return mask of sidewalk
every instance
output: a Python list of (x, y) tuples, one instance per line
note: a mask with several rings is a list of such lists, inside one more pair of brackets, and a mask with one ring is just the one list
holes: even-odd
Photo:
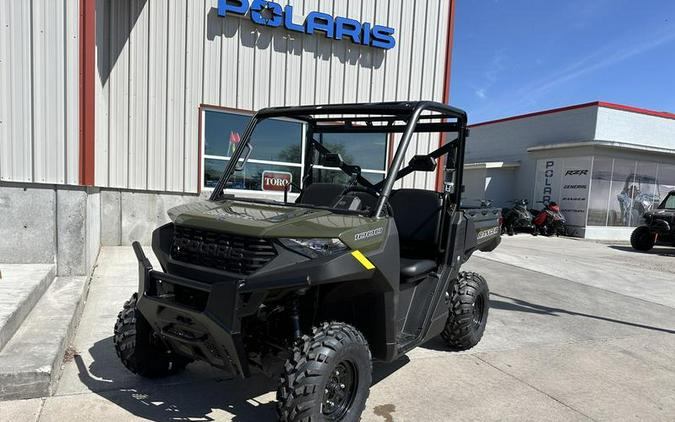
[[(671, 358), (675, 345), (675, 310), (626, 292), (616, 293), (612, 274), (592, 285), (474, 256), (465, 268), (482, 273), (491, 285), (491, 309), (486, 335), (477, 348), (465, 353), (446, 352), (441, 341), (434, 340), (394, 364), (375, 364), (374, 383), (363, 421), (495, 421), (653, 420), (671, 421), (675, 419), (675, 361)], [(74, 343), (75, 356), (66, 364), (54, 397), (24, 401), (0, 402), (0, 421), (78, 421), (105, 420), (109, 422), (134, 420), (255, 421), (273, 420), (276, 380), (258, 376), (245, 382), (231, 380), (229, 375), (202, 364), (193, 364), (181, 375), (157, 381), (144, 380), (127, 372), (118, 361), (112, 346), (112, 330), (117, 312), (137, 287), (137, 267), (130, 247), (103, 248), (92, 282), (89, 297)], [(507, 239), (498, 251), (509, 254), (518, 249), (517, 240)], [(571, 241), (560, 239), (542, 239), (538, 242), (559, 242), (558, 247)], [(607, 246), (581, 242), (587, 248), (603, 248)], [(633, 259), (644, 259), (639, 253)]]

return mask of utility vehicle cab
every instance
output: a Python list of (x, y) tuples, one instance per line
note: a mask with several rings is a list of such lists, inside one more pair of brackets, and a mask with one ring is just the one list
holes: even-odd
[(634, 249), (645, 252), (651, 250), (655, 245), (671, 246), (675, 246), (675, 191), (670, 191), (657, 208), (644, 213), (643, 218), (643, 224), (636, 228), (631, 235), (631, 244)]
[[(278, 395), (280, 419), (357, 420), (365, 405), (371, 378), (371, 360), (392, 361), (416, 346), (440, 334), (452, 350), (465, 350), (478, 343), (486, 326), (489, 303), (487, 283), (477, 274), (460, 272), (461, 265), (478, 249), (490, 251), (500, 242), (499, 209), (460, 209), (467, 118), (464, 111), (432, 101), (272, 108), (261, 110), (253, 117), (208, 201), (185, 205), (169, 211), (172, 222), (155, 230), (152, 245), (163, 271), (153, 270), (138, 243), (133, 244), (139, 261), (139, 292), (126, 304), (114, 329), (117, 353), (129, 370), (142, 375), (157, 376), (173, 373), (194, 360), (203, 360), (247, 378), (256, 367), (268, 370), (273, 359), (284, 361)], [(266, 180), (266, 170), (251, 174), (245, 165), (258, 146), (264, 151), (265, 125), (276, 120), (300, 121), (305, 129), (302, 151), (288, 151), (305, 157), (299, 178), (280, 174), (276, 181)], [(387, 134), (397, 146), (384, 175), (366, 172), (358, 165), (359, 157), (344, 156), (339, 143), (350, 141), (355, 134)], [(228, 187), (260, 182), (282, 187), (283, 195), (276, 200), (236, 197)], [(415, 154), (420, 133), (442, 133), (443, 143), (429, 154)], [(443, 192), (412, 188), (415, 178), (435, 181), (440, 167)], [(315, 377), (298, 376), (311, 372)]]
[[(259, 112), (251, 123), (244, 138), (248, 139), (230, 160), (223, 176), (210, 197), (213, 202), (227, 197), (228, 185), (237, 183), (240, 171), (256, 147), (257, 131), (265, 120), (288, 119), (303, 122), (307, 128), (304, 151), (305, 161), (301, 186), (288, 182), (286, 192), (301, 192), (293, 205), (364, 216), (376, 219), (393, 219), (398, 232), (400, 252), (400, 273), (403, 279), (413, 278), (435, 270), (446, 259), (448, 230), (452, 225), (452, 211), (457, 210), (461, 199), (462, 173), (455, 170), (463, 167), (464, 146), (468, 132), (465, 113), (458, 109), (435, 103), (405, 103), (345, 105), (267, 109)], [(344, 159), (341, 154), (343, 144), (356, 134), (384, 134), (399, 142), (385, 178), (377, 180), (377, 175), (363, 173), (361, 167)], [(418, 149), (417, 142), (420, 133), (443, 133), (444, 144), (429, 154), (415, 155), (407, 149)], [(444, 192), (407, 188), (394, 188), (396, 182), (409, 186), (412, 178), (435, 179), (437, 170), (444, 175)], [(492, 229), (497, 210), (492, 209), (478, 217), (472, 212), (473, 230)], [(480, 237), (482, 248), (493, 249), (500, 240), (498, 235)], [(412, 129), (413, 136), (405, 132), (415, 111), (419, 111), (419, 123)], [(330, 135), (332, 141), (324, 141), (326, 135)], [(286, 195), (283, 203), (290, 205)], [(344, 117), (347, 111), (351, 117)]]

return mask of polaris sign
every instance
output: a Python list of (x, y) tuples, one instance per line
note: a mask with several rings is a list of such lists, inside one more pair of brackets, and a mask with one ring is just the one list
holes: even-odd
[(283, 26), (286, 30), (312, 35), (318, 31), (324, 33), (327, 38), (339, 40), (349, 38), (353, 43), (383, 49), (390, 49), (395, 47), (396, 41), (392, 34), (396, 33), (393, 28), (362, 22), (344, 17), (335, 17), (318, 11), (309, 13), (302, 24), (293, 21), (293, 6), (287, 5), (283, 7), (279, 4), (271, 1), (255, 0), (251, 2), (247, 0), (219, 0), (218, 7), (218, 15), (224, 17), (230, 15), (245, 16), (248, 12), (252, 21), (257, 24), (274, 28)]

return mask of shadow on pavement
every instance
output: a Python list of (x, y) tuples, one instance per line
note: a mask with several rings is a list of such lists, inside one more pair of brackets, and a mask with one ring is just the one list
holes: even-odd
[[(130, 377), (121, 364), (110, 364), (117, 360), (111, 336), (95, 343), (89, 350), (93, 360), (88, 369), (81, 356), (75, 354), (74, 361), (78, 370), (78, 378), (88, 389), (137, 417), (155, 421), (217, 421), (210, 414), (220, 411), (232, 414), (232, 421), (259, 421), (276, 420), (275, 402), (261, 402), (255, 399), (277, 389), (277, 377), (270, 378), (262, 374), (256, 375), (246, 380), (235, 378), (224, 372), (222, 377), (217, 377), (219, 370), (213, 369), (213, 376), (206, 375), (201, 379), (197, 378), (195, 373), (177, 375), (159, 380)], [(411, 361), (405, 356), (393, 363), (373, 363), (373, 385), (377, 384)]]
[(509, 300), (505, 301), (491, 299), (490, 304), (491, 308), (511, 311), (532, 313), (553, 316), (557, 317), (561, 314), (584, 317), (624, 325), (660, 332), (675, 334), (675, 330), (657, 327), (595, 315), (572, 311), (535, 304), (523, 300), (510, 297), (491, 292), (490, 295), (493, 297), (497, 297)]
[(260, 375), (244, 381), (228, 378), (225, 372), (222, 378), (216, 377), (186, 381), (182, 375), (178, 375), (160, 380), (152, 380), (139, 377), (130, 382), (129, 377), (119, 365), (110, 365), (111, 358), (116, 358), (111, 336), (96, 343), (88, 350), (94, 360), (88, 369), (79, 355), (74, 356), (80, 381), (93, 392), (138, 417), (156, 421), (211, 421), (215, 420), (209, 415), (219, 409), (233, 415), (232, 421), (247, 421), (274, 420), (275, 414), (274, 403), (260, 403), (254, 399), (275, 389), (275, 381)]
[(620, 251), (626, 252), (630, 252), (638, 254), (656, 255), (666, 257), (675, 257), (675, 248), (666, 246), (664, 247), (656, 247), (647, 252), (638, 251), (629, 246), (610, 245), (609, 248)]

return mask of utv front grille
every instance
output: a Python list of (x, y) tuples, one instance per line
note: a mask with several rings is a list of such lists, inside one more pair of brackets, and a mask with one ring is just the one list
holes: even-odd
[(278, 255), (270, 240), (241, 236), (218, 232), (209, 231), (176, 225), (174, 229), (174, 239), (171, 254), (173, 259), (183, 262), (216, 269), (238, 274), (249, 275), (260, 269)]

